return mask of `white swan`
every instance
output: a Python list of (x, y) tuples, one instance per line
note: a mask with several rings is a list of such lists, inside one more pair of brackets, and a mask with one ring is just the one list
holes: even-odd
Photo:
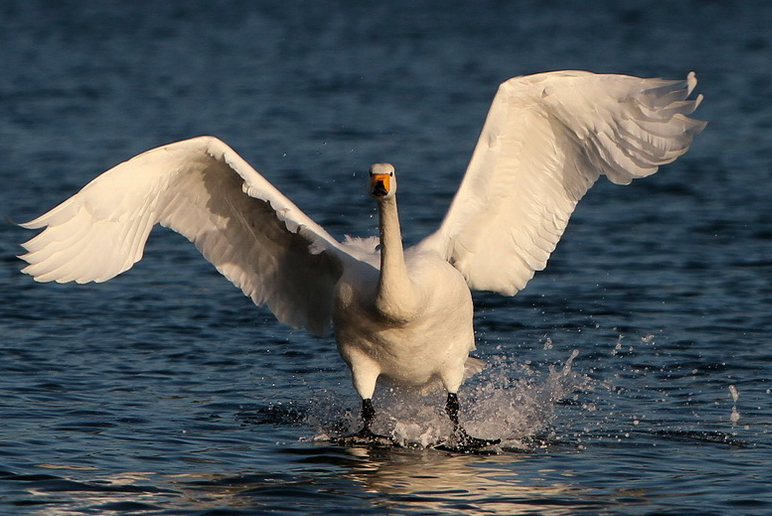
[(372, 165), (369, 190), (378, 207), (380, 240), (334, 239), (222, 141), (212, 137), (199, 137), (150, 150), (108, 170), (53, 210), (21, 226), (46, 229), (24, 244), (25, 272), (41, 282), (103, 282), (128, 269), (141, 258), (150, 229), (158, 222), (186, 236), (220, 272), (260, 306), (266, 305), (281, 322), (326, 336), (331, 322), (340, 354), (351, 369), (354, 385), (362, 400), (362, 438), (373, 438), (370, 428), (375, 414), (371, 400), (378, 377), (423, 390), (441, 385), (448, 393), (446, 409), (456, 429), (455, 440), (461, 446), (485, 445), (491, 441), (470, 439), (458, 424), (458, 390), (465, 376), (480, 369), (482, 362), (468, 357), (474, 346), (471, 288), (512, 295), (523, 288), (536, 271), (544, 268), (578, 201), (601, 174), (622, 185), (653, 173), (685, 152), (706, 123), (686, 117), (697, 108), (702, 98), (687, 99), (697, 82), (692, 72), (684, 82), (572, 71), (562, 71), (513, 78), (500, 85), (461, 185), (439, 229), (410, 249), (403, 249), (397, 210), (395, 169), (388, 163)]

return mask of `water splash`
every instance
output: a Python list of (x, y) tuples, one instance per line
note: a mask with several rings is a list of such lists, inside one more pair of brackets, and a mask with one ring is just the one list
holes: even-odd
[(575, 349), (561, 366), (549, 365), (546, 374), (527, 364), (518, 365), (509, 362), (506, 358), (494, 361), (480, 381), (473, 385), (471, 396), (473, 401), (468, 411), (470, 420), (467, 425), (470, 432), (487, 437), (502, 438), (502, 447), (513, 449), (529, 449), (548, 438), (545, 434), (556, 416), (556, 410), (560, 403), (578, 389), (586, 386), (586, 378), (572, 371), (572, 365), (579, 352)]
[[(587, 386), (587, 378), (574, 372), (571, 365), (580, 352), (575, 349), (563, 364), (547, 366), (545, 371), (528, 364), (517, 363), (505, 356), (488, 358), (489, 366), (458, 391), (462, 409), (460, 416), (461, 423), (470, 434), (477, 437), (502, 439), (501, 448), (509, 450), (526, 450), (531, 449), (548, 439), (548, 429), (561, 402), (577, 390)], [(443, 442), (452, 433), (452, 426), (444, 410), (445, 394), (440, 392), (425, 396), (421, 396), (392, 387), (381, 389), (374, 399), (377, 415), (373, 429), (376, 433), (389, 436), (401, 446), (424, 448)], [(343, 408), (339, 397), (330, 395), (314, 402), (307, 421), (318, 429), (314, 440), (327, 440), (342, 433), (355, 431), (360, 423), (358, 410)]]

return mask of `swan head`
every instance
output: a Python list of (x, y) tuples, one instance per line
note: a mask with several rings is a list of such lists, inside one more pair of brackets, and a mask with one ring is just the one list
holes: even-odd
[(394, 197), (396, 192), (396, 179), (395, 170), (392, 164), (388, 163), (374, 163), (370, 169), (370, 184), (369, 188), (370, 196), (376, 199), (384, 199)]

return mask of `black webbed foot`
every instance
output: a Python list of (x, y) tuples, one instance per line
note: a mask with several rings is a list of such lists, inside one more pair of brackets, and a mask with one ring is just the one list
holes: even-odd
[(435, 449), (460, 453), (480, 453), (486, 451), (485, 449), (500, 443), (501, 439), (489, 439), (470, 436), (464, 429), (459, 427), (454, 433), (452, 437), (447, 441), (436, 446)]
[(345, 446), (365, 446), (388, 447), (393, 447), (398, 445), (392, 438), (374, 433), (368, 428), (363, 428), (355, 433), (350, 435), (344, 436), (338, 439), (338, 444)]
[(501, 439), (489, 439), (473, 437), (468, 434), (460, 424), (458, 419), (459, 407), (458, 397), (456, 393), (448, 393), (446, 407), (446, 411), (454, 426), (454, 431), (452, 437), (447, 441), (434, 447), (439, 450), (466, 453), (479, 453), (486, 448), (500, 443)]
[(398, 445), (391, 437), (376, 434), (370, 429), (375, 416), (375, 411), (371, 399), (364, 399), (362, 403), (362, 415), (363, 427), (356, 433), (346, 436), (341, 437), (337, 442), (341, 445), (360, 445), (386, 447), (392, 447)]

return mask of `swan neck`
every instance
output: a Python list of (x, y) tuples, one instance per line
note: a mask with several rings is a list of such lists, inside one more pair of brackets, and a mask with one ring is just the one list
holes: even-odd
[(396, 201), (394, 197), (386, 198), (378, 201), (380, 244), (380, 276), (376, 298), (376, 308), (386, 316), (396, 319), (410, 319), (415, 312), (416, 302), (413, 285), (409, 277), (404, 252)]

